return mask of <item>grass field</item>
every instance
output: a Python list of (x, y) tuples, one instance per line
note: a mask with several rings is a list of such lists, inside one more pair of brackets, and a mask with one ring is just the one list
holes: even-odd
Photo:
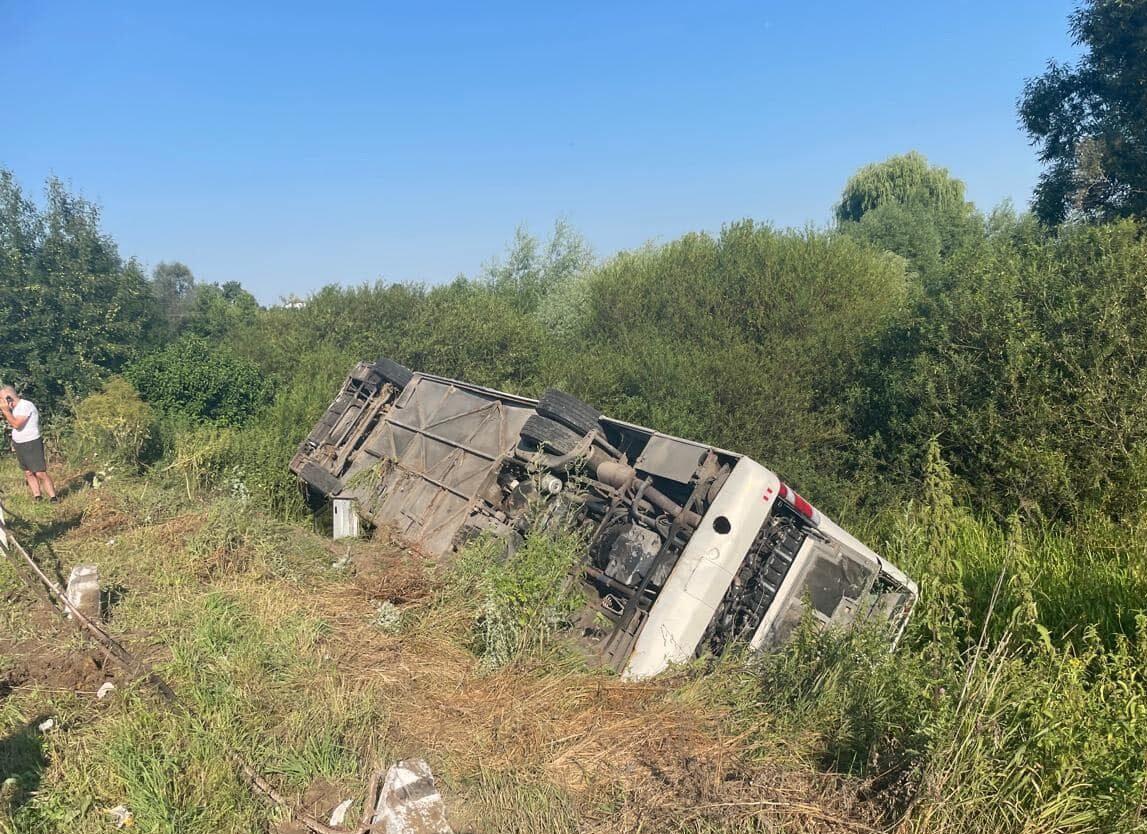
[[(43, 566), (64, 576), (75, 563), (97, 563), (106, 594), (108, 629), (135, 653), (153, 662), (196, 715), (174, 712), (141, 681), (129, 679), (26, 589), (9, 563), (0, 563), (3, 628), (0, 644), (0, 771), (5, 777), (0, 832), (111, 831), (110, 806), (128, 805), (141, 832), (291, 832), (286, 814), (250, 794), (224, 753), (239, 749), (291, 800), (322, 817), (344, 799), (360, 800), (372, 772), (403, 757), (426, 757), (436, 774), (457, 832), (1143, 831), (1143, 758), (1147, 743), (1147, 628), (1131, 606), (1147, 585), (1140, 551), (1128, 551), (1113, 534), (1088, 551), (1055, 537), (1026, 537), (952, 513), (887, 518), (869, 532), (922, 579), (927, 601), (903, 649), (890, 655), (863, 633), (844, 639), (802, 634), (790, 651), (761, 661), (730, 657), (636, 684), (590, 669), (541, 626), (560, 602), (536, 579), (565, 560), (560, 542), (531, 542), (513, 565), (497, 565), (472, 551), (452, 570), (438, 570), (387, 537), (336, 545), (309, 529), (265, 518), (247, 501), (228, 495), (188, 496), (181, 485), (128, 477), (91, 488), (74, 472), (61, 505), (34, 504), (22, 495), (20, 475), (5, 461), (0, 482), (14, 530)], [(1126, 563), (1094, 577), (1081, 561), (1115, 550)], [(108, 679), (117, 687), (103, 700), (95, 692)], [(1092, 577), (1099, 590), (1079, 589), (1079, 576)]]

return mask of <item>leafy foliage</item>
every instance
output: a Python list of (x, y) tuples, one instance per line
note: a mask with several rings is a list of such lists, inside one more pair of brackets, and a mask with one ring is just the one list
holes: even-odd
[[(486, 268), (486, 280), (495, 293), (505, 298), (518, 309), (527, 312), (535, 312), (560, 288), (580, 278), (593, 264), (593, 255), (587, 243), (566, 222), (558, 221), (548, 242), (544, 245), (523, 228), (518, 229), (505, 261), (495, 261)], [(555, 311), (546, 313), (551, 317), (555, 315)]]
[(966, 213), (971, 207), (965, 202), (964, 184), (951, 176), (946, 169), (930, 166), (924, 156), (913, 151), (900, 156), (894, 156), (883, 162), (867, 165), (851, 177), (845, 187), (835, 212), (838, 222), (859, 222), (867, 213), (886, 205), (917, 206), (930, 208), (938, 212)]
[(1121, 514), (1139, 511), (1147, 429), (1147, 381), (1141, 359), (1147, 328), (1147, 299), (1141, 279), (1147, 267), (1147, 250), (1138, 227), (1127, 222), (1103, 227), (1078, 227), (1049, 238), (1022, 226), (956, 258), (945, 268), (946, 284), (888, 332), (866, 365), (856, 407), (854, 433), (875, 443), (878, 457), (899, 468), (900, 478), (919, 471), (920, 454), (935, 436), (954, 471), (983, 503), (1003, 513), (1020, 506), (1055, 517), (1099, 506)]
[(487, 667), (498, 668), (547, 647), (579, 607), (580, 595), (570, 590), (571, 583), (566, 580), (582, 553), (582, 542), (574, 535), (548, 532), (541, 532), (529, 537), (522, 546), (507, 555), (505, 542), (494, 538), (481, 538), (470, 544), (461, 555), (453, 576), (455, 588), (477, 607), (473, 630), (475, 649)]
[(1147, 77), (1147, 3), (1142, 0), (1088, 0), (1072, 15), (1070, 29), (1074, 43), (1086, 52), (1074, 66), (1051, 61), (1045, 73), (1026, 82), (1018, 111), (1032, 143), (1038, 145), (1040, 158), (1047, 166), (1035, 191), (1034, 210), (1044, 222), (1055, 224), (1072, 217), (1102, 220), (1147, 214), (1147, 96), (1143, 95)]
[(244, 326), (253, 323), (260, 307), (253, 296), (233, 280), (220, 285), (212, 284), (196, 284), (183, 325), (184, 331), (211, 339), (219, 339)]
[(101, 229), (98, 208), (68, 191), (58, 179), (47, 180), (44, 208), (38, 208), (22, 191), (10, 172), (0, 168), (0, 322), (5, 336), (0, 342), (0, 378), (16, 384), (42, 406), (50, 407), (70, 392), (81, 396), (97, 388), (102, 377), (123, 367), (146, 342), (156, 310), (144, 276), (136, 263), (122, 260), (113, 241)]
[(848, 181), (835, 212), (839, 227), (844, 233), (882, 249), (901, 255), (926, 282), (932, 279), (946, 259), (962, 248), (983, 238), (984, 222), (965, 197), (964, 183), (950, 175), (946, 169), (929, 165), (921, 153), (911, 152), (863, 168)]
[(171, 344), (144, 356), (127, 368), (126, 374), (147, 401), (168, 414), (178, 415), (195, 420), (207, 420), (230, 425), (241, 425), (268, 401), (271, 391), (268, 380), (255, 365), (237, 356), (226, 347), (214, 345), (199, 336), (186, 336)]
[(861, 350), (899, 313), (907, 298), (908, 284), (900, 261), (839, 236), (815, 232), (783, 233), (745, 221), (727, 226), (718, 238), (693, 234), (660, 248), (623, 253), (605, 264), (588, 279), (588, 300), (576, 333), (556, 359), (565, 387), (612, 415), (744, 452), (766, 462), (802, 484), (815, 483), (817, 495), (840, 494), (833, 479), (846, 438), (841, 418), (843, 387)]
[(72, 408), (73, 413), (71, 431), (67, 434), (69, 458), (74, 461), (91, 461), (105, 470), (117, 467), (125, 467), (130, 471), (139, 468), (142, 453), (150, 437), (154, 420), (153, 412), (141, 399), (134, 387), (123, 377), (116, 376), (108, 379), (100, 390), (77, 402)]
[(151, 287), (163, 318), (162, 336), (168, 341), (184, 333), (190, 333), (209, 338), (221, 338), (243, 326), (252, 324), (259, 309), (258, 301), (237, 282), (227, 282), (221, 285), (198, 283), (190, 269), (185, 264), (160, 262), (153, 271)]

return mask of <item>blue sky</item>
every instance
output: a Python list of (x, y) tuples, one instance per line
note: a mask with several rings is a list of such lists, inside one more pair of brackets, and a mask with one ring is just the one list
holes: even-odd
[(858, 166), (915, 148), (966, 181), (970, 198), (983, 208), (1009, 198), (1025, 206), (1040, 168), (1017, 123), (1015, 103), (1025, 77), (1040, 73), (1048, 58), (1072, 57), (1066, 22), (1074, 3), (1044, 0), (949, 3), (579, 3), (109, 3), (0, 0), (0, 163), (37, 193), (44, 177), (54, 173), (103, 207), (105, 226), (126, 254), (144, 261), (182, 260), (204, 281), (239, 280), (265, 302), (334, 282), (448, 280), (501, 254), (519, 223), (542, 235), (563, 216), (603, 255), (745, 217), (787, 226), (825, 223), (846, 179)]

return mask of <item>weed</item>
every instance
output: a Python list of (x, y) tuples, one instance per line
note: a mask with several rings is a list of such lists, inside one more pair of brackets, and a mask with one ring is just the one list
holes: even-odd
[(582, 602), (580, 595), (571, 589), (570, 573), (583, 554), (582, 541), (569, 533), (531, 535), (523, 545), (508, 554), (505, 542), (494, 537), (482, 537), (468, 545), (459, 556), (452, 585), (455, 594), (463, 594), (474, 606), (475, 615), (473, 632), (475, 649), (487, 668), (498, 668), (526, 655), (539, 652), (548, 647)]

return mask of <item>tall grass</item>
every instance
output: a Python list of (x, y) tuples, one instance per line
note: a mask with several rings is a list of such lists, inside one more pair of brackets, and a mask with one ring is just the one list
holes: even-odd
[(890, 654), (882, 637), (865, 630), (836, 635), (803, 627), (783, 652), (742, 663), (721, 664), (713, 698), (727, 707), (759, 755), (769, 756), (781, 738), (792, 754), (811, 758), (821, 767), (867, 779), (867, 793), (882, 804), (887, 824), (899, 831), (968, 834), (975, 832), (1130, 832), (1147, 830), (1147, 622), (1139, 530), (1099, 521), (1072, 531), (978, 518), (949, 501), (944, 467), (934, 465), (921, 502), (872, 523), (886, 533), (883, 551), (922, 580), (922, 598), (900, 649)]

